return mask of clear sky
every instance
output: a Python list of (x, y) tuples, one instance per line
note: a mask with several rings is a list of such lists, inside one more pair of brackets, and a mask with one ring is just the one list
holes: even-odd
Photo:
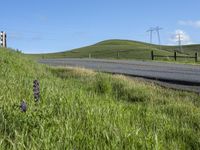
[[(185, 44), (200, 43), (200, 0), (118, 0), (0, 0), (1, 15), (0, 30), (7, 31), (8, 41), (8, 46), (14, 48), (19, 49), (26, 53), (39, 53), (61, 51), (68, 50), (96, 43), (97, 42), (108, 39), (125, 39), (149, 42), (149, 35), (146, 31), (149, 27), (159, 26), (164, 29), (160, 31), (162, 44), (176, 44), (176, 33), (181, 33), (183, 42)], [(153, 38), (153, 42), (157, 43), (157, 37), (155, 32)]]

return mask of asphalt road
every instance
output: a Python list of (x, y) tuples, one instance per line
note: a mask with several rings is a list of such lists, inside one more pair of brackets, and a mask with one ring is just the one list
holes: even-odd
[(122, 74), (130, 76), (139, 77), (152, 81), (161, 85), (176, 89), (180, 89), (184, 90), (193, 91), (200, 93), (200, 66), (190, 65), (176, 64), (168, 63), (154, 62), (150, 62), (127, 60), (115, 60), (93, 59), (76, 59), (67, 58), (63, 59), (49, 59), (41, 60), (38, 62), (55, 66), (65, 66), (82, 67), (95, 70), (100, 71), (117, 74)]

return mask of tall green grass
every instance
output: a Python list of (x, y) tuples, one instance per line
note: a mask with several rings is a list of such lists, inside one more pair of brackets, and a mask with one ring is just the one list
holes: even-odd
[[(62, 68), (51, 68), (43, 66), (31, 61), (22, 55), (7, 49), (0, 49), (0, 132), (0, 149), (55, 149), (114, 149), (112, 150), (122, 149), (199, 149), (200, 145), (200, 100), (197, 94), (166, 89), (160, 87), (153, 84), (130, 79), (122, 76), (113, 76), (105, 74), (88, 71), (84, 69)], [(35, 105), (32, 88), (34, 79), (40, 80), (40, 88), (41, 98), (39, 103)], [(28, 105), (28, 109), (26, 113), (21, 112), (18, 106), (24, 98)]]

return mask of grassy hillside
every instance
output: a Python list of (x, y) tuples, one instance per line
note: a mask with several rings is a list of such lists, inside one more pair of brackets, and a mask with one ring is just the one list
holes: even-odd
[[(32, 57), (47, 58), (88, 58), (90, 54), (92, 58), (102, 58), (117, 59), (115, 58), (122, 59), (135, 59), (148, 60), (152, 59), (150, 54), (153, 49), (155, 53), (155, 54), (168, 56), (169, 55), (173, 55), (174, 50), (178, 50), (178, 47), (174, 46), (161, 46), (161, 50), (158, 45), (153, 45), (146, 43), (134, 41), (122, 40), (109, 40), (101, 42), (100, 42), (96, 44), (89, 46), (68, 51), (57, 53), (46, 54), (40, 55), (32, 55)], [(183, 52), (177, 55), (194, 55), (195, 51), (200, 51), (200, 45), (190, 45), (188, 46), (183, 46)]]
[[(82, 69), (64, 68), (51, 68), (37, 64), (19, 53), (6, 49), (0, 49), (0, 103), (0, 149), (54, 149), (85, 149), (89, 150), (98, 149), (111, 149), (115, 150), (120, 149), (197, 149), (200, 147), (200, 98), (197, 94), (170, 90), (162, 88), (153, 84), (130, 79), (122, 76), (113, 76)], [(33, 80), (38, 79), (40, 83), (40, 90), (41, 98), (39, 103), (35, 103), (32, 90), (33, 86)], [(27, 112), (22, 112), (18, 107), (23, 98), (28, 106)]]

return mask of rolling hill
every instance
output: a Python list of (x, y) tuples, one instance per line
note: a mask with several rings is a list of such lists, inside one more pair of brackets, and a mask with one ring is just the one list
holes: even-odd
[[(180, 47), (174, 46), (160, 46), (142, 42), (127, 40), (107, 40), (95, 44), (93, 45), (75, 49), (68, 51), (54, 53), (42, 54), (35, 54), (31, 55), (31, 57), (42, 58), (86, 58), (90, 57), (94, 58), (98, 58), (117, 59), (115, 58), (124, 59), (130, 59), (151, 60), (150, 53), (153, 50), (155, 54), (164, 55), (173, 55), (174, 50), (178, 51)], [(183, 51), (178, 53), (181, 53), (181, 55), (194, 55), (195, 51), (200, 51), (200, 45), (185, 45), (187, 46), (183, 46)]]

